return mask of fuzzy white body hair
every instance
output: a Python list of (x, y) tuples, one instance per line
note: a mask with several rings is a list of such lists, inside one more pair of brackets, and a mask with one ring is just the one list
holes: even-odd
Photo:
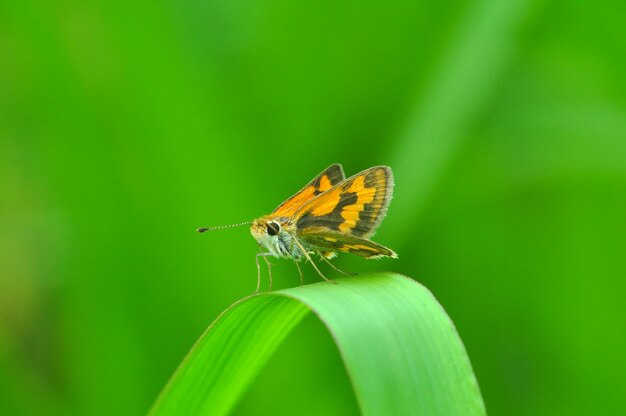
[(267, 231), (267, 222), (258, 219), (251, 227), (251, 233), (261, 247), (263, 247), (273, 256), (279, 258), (287, 258), (298, 261), (303, 257), (305, 257), (292, 234), (289, 232), (281, 228), (279, 232), (275, 235), (270, 235)]

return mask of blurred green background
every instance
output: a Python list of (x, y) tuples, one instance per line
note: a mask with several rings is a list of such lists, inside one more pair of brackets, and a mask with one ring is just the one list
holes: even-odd
[[(347, 175), (380, 163), (393, 167), (397, 184), (389, 213), (375, 240), (398, 251), (400, 260), (372, 262), (341, 255), (336, 264), (350, 271), (389, 270), (405, 273), (429, 287), (451, 315), (467, 347), (490, 415), (624, 414), (626, 327), (626, 7), (623, 0), (586, 2), (514, 1), (281, 2), (273, 1), (3, 1), (0, 5), (0, 414), (144, 414), (189, 348), (220, 311), (256, 288), (255, 244), (246, 227), (198, 235), (195, 228), (250, 220), (269, 212), (333, 161), (343, 163)], [(307, 318), (276, 354), (239, 405), (236, 414), (352, 414), (358, 411), (333, 341), (315, 318)], [(289, 261), (274, 260), (275, 288), (299, 285), (297, 270)], [(306, 281), (320, 280), (308, 265)]]

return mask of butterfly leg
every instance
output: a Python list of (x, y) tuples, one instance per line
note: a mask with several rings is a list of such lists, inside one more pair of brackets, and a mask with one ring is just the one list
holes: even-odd
[(269, 287), (268, 292), (271, 292), (272, 290), (273, 279), (272, 278), (272, 273), (271, 264), (267, 258), (267, 256), (263, 256), (263, 258), (267, 264), (269, 277)]
[(295, 261), (295, 263), (299, 272), (300, 278), (300, 282), (302, 286), (303, 284), (303, 274), (300, 266), (298, 261)]
[(337, 283), (329, 279), (322, 273), (313, 260), (307, 253), (306, 256), (305, 256), (317, 272), (321, 278), (322, 277), (325, 280), (334, 284)]
[(311, 257), (298, 240), (294, 237), (293, 240), (297, 245), (304, 256), (312, 265), (315, 269), (319, 275), (321, 277), (325, 280), (331, 283), (335, 284), (337, 283), (327, 278), (320, 270), (315, 263)]
[(258, 274), (257, 275), (257, 285), (255, 293), (258, 293), (260, 289), (261, 273), (260, 265), (259, 261), (259, 257), (262, 257), (266, 263), (268, 267), (269, 279), (270, 282), (269, 291), (271, 291), (272, 285), (272, 279), (271, 264), (267, 258), (267, 256), (271, 255), (271, 253), (257, 253), (255, 258), (257, 269)]
[(323, 260), (335, 270), (345, 275), (357, 275), (357, 273), (353, 273), (344, 271), (340, 269), (337, 267), (324, 256), (320, 253), (318, 252), (322, 260)]

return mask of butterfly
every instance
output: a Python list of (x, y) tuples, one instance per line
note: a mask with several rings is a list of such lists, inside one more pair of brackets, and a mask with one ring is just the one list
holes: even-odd
[(303, 260), (310, 262), (320, 276), (325, 280), (329, 280), (320, 270), (311, 257), (316, 255), (336, 270), (345, 274), (349, 274), (338, 269), (329, 261), (339, 252), (352, 253), (368, 259), (376, 259), (386, 257), (397, 258), (397, 254), (392, 250), (370, 240), (380, 225), (386, 214), (392, 195), (394, 184), (391, 168), (387, 166), (376, 166), (362, 171), (346, 179), (341, 164), (333, 164), (318, 175), (299, 191), (281, 204), (270, 214), (261, 217), (253, 221), (226, 226), (196, 229), (199, 233), (214, 229), (250, 224), (250, 231), (260, 247), (266, 250), (255, 255), (258, 274), (256, 292), (260, 287), (260, 268), (259, 259), (263, 258), (268, 266), (270, 281), (270, 292), (272, 283), (271, 266), (266, 257), (286, 258), (294, 260), (303, 281), (299, 262)]

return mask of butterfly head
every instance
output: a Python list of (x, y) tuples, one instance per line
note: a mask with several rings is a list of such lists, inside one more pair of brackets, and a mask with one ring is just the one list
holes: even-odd
[(282, 219), (271, 215), (269, 216), (262, 217), (252, 222), (250, 230), (252, 235), (257, 241), (259, 245), (265, 248), (270, 252), (277, 257), (281, 257), (290, 256), (291, 251), (289, 242), (291, 241), (291, 235), (285, 230), (286, 224)]
[(258, 219), (252, 222), (250, 229), (251, 233), (256, 240), (261, 244), (265, 246), (267, 245), (261, 243), (266, 241), (277, 240), (280, 233), (281, 233), (282, 229), (280, 222), (275, 218), (271, 216), (266, 216)]

